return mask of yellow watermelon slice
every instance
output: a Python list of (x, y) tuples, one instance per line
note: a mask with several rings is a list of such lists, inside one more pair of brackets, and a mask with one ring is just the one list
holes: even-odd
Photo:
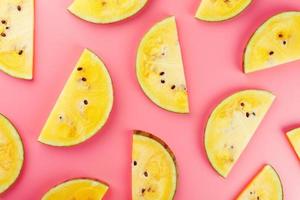
[(176, 190), (177, 182), (177, 173), (175, 157), (170, 149), (162, 140), (155, 136), (149, 133), (142, 131), (135, 131), (133, 138), (132, 163), (132, 200), (173, 200)]
[(242, 12), (243, 10), (247, 8), (252, 1), (253, 0), (202, 0), (196, 14), (196, 18), (206, 21), (222, 21), (230, 19), (236, 16)]
[(34, 26), (34, 0), (1, 0), (0, 3), (0, 70), (14, 77), (24, 79), (32, 79), (33, 67), (33, 60)]
[(297, 155), (300, 161), (300, 128), (298, 128), (293, 130), (292, 130), (287, 133), (287, 136)]
[(245, 148), (269, 109), (275, 97), (270, 92), (259, 90), (244, 90), (234, 94), (222, 101), (213, 111), (208, 121), (205, 132), (205, 147), (208, 158), (213, 167), (221, 176), (226, 177), (227, 176)]
[(109, 116), (113, 102), (113, 92), (112, 83), (109, 74), (102, 61), (92, 52), (86, 49), (82, 54), (78, 62), (55, 105), (39, 137), (39, 141), (46, 144), (56, 146), (72, 146), (83, 142), (94, 135), (98, 131), (102, 128)]
[(20, 137), (17, 131), (7, 118), (0, 114), (0, 193), (2, 193), (8, 189), (16, 180), (19, 175), (23, 165), (24, 155), (23, 145)]
[(188, 97), (183, 65), (177, 31), (175, 17), (170, 17), (156, 24), (144, 37), (138, 49), (136, 70), (138, 81), (146, 95), (157, 105), (167, 110), (179, 113), (189, 113)]
[(107, 185), (97, 180), (81, 178), (79, 179), (73, 179), (65, 182), (56, 186), (48, 191), (42, 198), (42, 200), (102, 200), (109, 188)]
[(283, 198), (283, 191), (281, 182), (279, 176), (275, 170), (274, 168), (269, 165), (266, 165), (259, 173), (248, 185), (242, 192), (238, 197), (237, 200), (282, 200)]
[(265, 22), (254, 34), (249, 41), (244, 54), (244, 72), (247, 73), (253, 72), (273, 67), (282, 64), (286, 63), (300, 59), (300, 31), (299, 33), (300, 25), (300, 12), (285, 12), (274, 16)]
[(84, 20), (95, 23), (101, 23), (103, 24), (116, 22), (127, 18), (135, 14), (144, 7), (148, 0), (87, 0), (74, 0), (72, 4), (69, 6), (68, 10), (73, 14)]

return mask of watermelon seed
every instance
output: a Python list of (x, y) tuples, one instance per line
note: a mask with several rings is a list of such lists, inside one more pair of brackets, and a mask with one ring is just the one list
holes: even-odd
[(175, 85), (172, 85), (171, 89), (173, 90), (177, 87)]
[(273, 55), (274, 53), (275, 52), (271, 51), (270, 50), (269, 55)]
[(260, 200), (260, 198), (261, 197), (257, 196), (257, 200)]
[(250, 193), (251, 196), (253, 194), (251, 190)]
[(6, 35), (3, 31), (1, 34), (2, 37), (6, 37)]
[(250, 115), (248, 111), (246, 114), (247, 119), (248, 118), (249, 118)]
[(151, 187), (149, 187), (147, 191), (150, 192), (151, 191)]
[(64, 118), (61, 116), (59, 116), (59, 119), (62, 120)]
[(141, 191), (143, 195), (145, 193), (146, 189), (142, 188), (142, 191)]
[(81, 80), (85, 82), (86, 80), (87, 82), (87, 80), (84, 76)]
[(160, 72), (160, 76), (163, 76), (165, 73), (166, 72)]
[(20, 55), (24, 54), (23, 53), (23, 50), (21, 50), (17, 53)]
[(137, 161), (135, 161), (133, 163), (135, 167), (137, 165)]
[(84, 68), (81, 67), (78, 67), (77, 70), (80, 71)]
[(7, 31), (9, 28), (10, 27), (6, 27)]
[(284, 40), (283, 43), (285, 46), (287, 42)]
[(234, 146), (232, 144), (231, 149), (234, 149)]
[(4, 20), (1, 20), (2, 25), (3, 24), (4, 24), (8, 23)]
[(242, 102), (240, 105), (243, 107), (246, 105)]
[(88, 105), (88, 100), (84, 100), (84, 104), (87, 105)]
[(280, 33), (278, 36), (280, 38), (284, 37), (282, 36), (284, 35)]
[(255, 116), (256, 116), (256, 113), (255, 112), (251, 113)]
[(144, 173), (145, 178), (146, 177), (148, 177), (148, 174), (146, 170)]
[(164, 84), (165, 82), (165, 80), (161, 80), (161, 83)]
[(17, 8), (18, 11), (21, 11), (22, 9), (20, 5), (18, 5)]

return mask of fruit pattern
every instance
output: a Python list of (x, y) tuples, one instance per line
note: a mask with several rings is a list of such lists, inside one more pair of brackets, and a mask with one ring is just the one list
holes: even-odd
[[(86, 48), (73, 71), (47, 121), (39, 139), (42, 143), (55, 146), (69, 146), (81, 143), (93, 136), (104, 124), (109, 116), (113, 102), (113, 92), (111, 80), (108, 72), (101, 60)], [(183, 113), (189, 113), (188, 95), (175, 17), (170, 17), (156, 24), (145, 36), (141, 42), (138, 50), (136, 66), (138, 81), (146, 95), (158, 106), (172, 112)], [(238, 92), (227, 98), (216, 107), (209, 118), (205, 133), (205, 147), (208, 158), (213, 168), (223, 177), (227, 176), (271, 106), (275, 96), (269, 92), (261, 90), (247, 90)], [(159, 138), (144, 131), (135, 131), (133, 135), (132, 158), (132, 200), (168, 200), (174, 198), (178, 180), (176, 159), (168, 145)], [(0, 6), (0, 69), (10, 75), (19, 78), (32, 79), (34, 0), (2, 0)], [(299, 31), (300, 25), (300, 12), (284, 12), (273, 17), (264, 23), (251, 37), (244, 53), (244, 69), (245, 73), (257, 71), (299, 59), (300, 39)], [(134, 15), (146, 5), (147, 0), (93, 0), (89, 1), (81, 0), (74, 0), (68, 9), (73, 14), (89, 22), (106, 24), (123, 20)], [(21, 140), (13, 126), (4, 116), (0, 115), (0, 192), (3, 192), (10, 187), (17, 178), (21, 170), (23, 162), (23, 148)], [(82, 178), (67, 181), (54, 187), (47, 192), (42, 199), (46, 200), (75, 199), (102, 199), (110, 186), (97, 180)], [(273, 167), (266, 165), (252, 180), (236, 199), (241, 200), (275, 200), (283, 199), (283, 189), (279, 176)], [(201, 20), (215, 22), (226, 20), (236, 16), (249, 6), (252, 0), (202, 0), (195, 17)], [(289, 140), (299, 157), (300, 145), (299, 129), (294, 129), (287, 134)], [(25, 30), (23, 24), (27, 24)], [(72, 100), (75, 104), (69, 104)]]

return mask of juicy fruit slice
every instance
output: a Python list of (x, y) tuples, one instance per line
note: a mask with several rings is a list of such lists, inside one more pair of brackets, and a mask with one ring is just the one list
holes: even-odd
[(7, 118), (0, 114), (0, 193), (2, 193), (8, 189), (16, 180), (20, 173), (21, 169), (23, 165), (24, 156), (23, 145), (20, 137), (14, 127)]
[(268, 165), (262, 169), (259, 173), (248, 185), (244, 190), (238, 197), (237, 200), (281, 200), (283, 199), (283, 195), (282, 186), (280, 179), (275, 169)]
[(91, 137), (102, 128), (109, 116), (113, 102), (113, 92), (112, 83), (109, 74), (102, 61), (94, 54), (90, 51), (86, 49), (81, 56), (77, 64), (65, 86), (44, 127), (38, 140), (46, 144), (56, 146), (69, 146), (78, 144), (86, 140)]
[(270, 107), (275, 97), (270, 92), (259, 90), (245, 90), (236, 93), (222, 101), (215, 109), (212, 113), (208, 121), (205, 132), (205, 147), (208, 158), (213, 167), (221, 176), (225, 177), (227, 176), (245, 148)]
[(291, 131), (290, 130), (287, 134), (288, 138), (296, 153), (299, 159), (300, 159), (300, 128), (296, 128), (298, 129), (295, 129)]
[(33, 65), (33, 55), (34, 21), (34, 0), (1, 0), (0, 3), (0, 70), (12, 76), (17, 78), (28, 79), (32, 79)]
[(74, 179), (63, 183), (55, 187), (50, 190), (43, 196), (42, 200), (74, 200), (99, 200), (103, 199), (104, 195), (105, 195), (109, 188), (106, 184), (100, 182), (100, 181), (89, 179)]
[(90, 22), (97, 23), (110, 23), (120, 21), (129, 17), (135, 14), (144, 7), (148, 0), (88, 0), (90, 1), (84, 0), (74, 0), (68, 9), (72, 13), (80, 18)]
[(180, 113), (189, 113), (188, 97), (186, 89), (186, 85), (179, 41), (177, 31), (175, 17), (170, 17), (155, 25), (144, 37), (138, 49), (137, 60), (137, 68), (136, 66), (138, 80), (145, 94), (157, 105), (167, 110)]
[(175, 156), (167, 145), (160, 139), (152, 135), (152, 134), (141, 131), (135, 131), (133, 138), (132, 163), (132, 200), (169, 200), (173, 199), (176, 190), (177, 180), (177, 174)]
[(206, 21), (221, 21), (229, 19), (234, 17), (243, 11), (252, 1), (253, 0), (202, 0), (196, 14), (196, 18)]
[(246, 48), (244, 55), (244, 69), (245, 73), (249, 73), (273, 67), (282, 64), (286, 63), (300, 59), (300, 31), (299, 33), (300, 25), (300, 12), (284, 12), (273, 17), (266, 21), (254, 34), (251, 38)]

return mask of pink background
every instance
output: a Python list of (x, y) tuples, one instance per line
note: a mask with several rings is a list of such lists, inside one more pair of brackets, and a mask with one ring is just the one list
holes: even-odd
[[(300, 200), (300, 164), (285, 136), (285, 132), (300, 125), (300, 75), (299, 61), (269, 70), (248, 75), (242, 73), (241, 60), (243, 49), (252, 32), (264, 21), (271, 16), (281, 11), (300, 9), (300, 2), (293, 0), (278, 1), (272, 0), (255, 0), (248, 9), (235, 19), (222, 23), (207, 23), (196, 20), (193, 16), (198, 5), (199, 0), (149, 0), (148, 4), (138, 15), (123, 22), (109, 25), (96, 25), (81, 20), (71, 15), (66, 9), (72, 0), (36, 0), (36, 36), (35, 77), (33, 81), (16, 80), (0, 72), (0, 111), (12, 120), (22, 136), (26, 152), (26, 159), (22, 173), (16, 184), (0, 199), (11, 200), (38, 200), (50, 187), (67, 179), (78, 177), (94, 177), (110, 183), (110, 189), (105, 199), (110, 200), (130, 199), (130, 166), (132, 129), (140, 129), (152, 132), (163, 139), (170, 145), (177, 157), (179, 169), (179, 184), (175, 200), (197, 200), (201, 199), (218, 200), (226, 200), (233, 199), (264, 164), (269, 163), (275, 167), (280, 175), (284, 186), (285, 200)], [(70, 148), (54, 148), (38, 143), (37, 138), (44, 123), (78, 58), (85, 47), (92, 49), (103, 59), (109, 70), (114, 83), (115, 95), (114, 107), (108, 122), (98, 135), (78, 146)], [(146, 31), (156, 22), (170, 15), (175, 15), (177, 19), (189, 91), (191, 110), (190, 115), (181, 115), (168, 112), (157, 107), (144, 96), (135, 78), (135, 59), (137, 46)], [(219, 101), (233, 92), (244, 88), (258, 88), (270, 90), (277, 96), (277, 100), (229, 176), (226, 180), (218, 176), (208, 163), (203, 146), (204, 127), (209, 114)]]

